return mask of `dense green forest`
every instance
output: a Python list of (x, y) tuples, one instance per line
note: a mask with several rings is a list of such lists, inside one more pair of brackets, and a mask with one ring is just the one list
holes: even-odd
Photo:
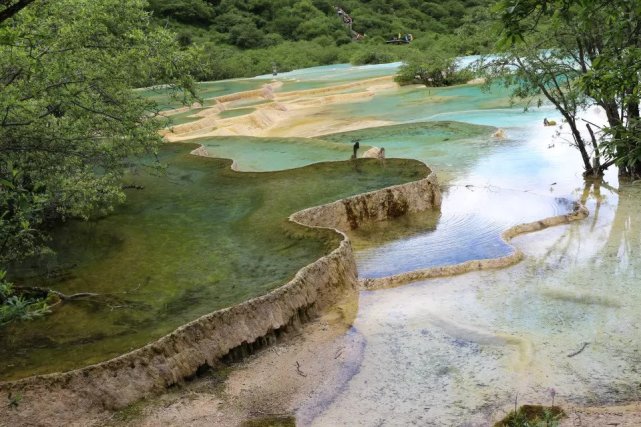
[[(281, 71), (310, 66), (350, 62), (356, 64), (381, 63), (412, 59), (438, 52), (453, 56), (488, 52), (493, 41), (489, 28), (491, 0), (449, 0), (445, 2), (430, 2), (415, 0), (384, 0), (362, 1), (348, 0), (338, 3), (327, 0), (151, 0), (149, 6), (155, 22), (174, 31), (178, 41), (184, 48), (196, 49), (199, 59), (192, 72), (199, 80), (210, 80), (270, 73), (274, 64)], [(338, 6), (353, 18), (352, 30), (365, 36), (362, 40), (354, 41), (350, 30), (335, 11)], [(415, 40), (409, 45), (389, 45), (385, 41), (400, 34), (412, 34)]]

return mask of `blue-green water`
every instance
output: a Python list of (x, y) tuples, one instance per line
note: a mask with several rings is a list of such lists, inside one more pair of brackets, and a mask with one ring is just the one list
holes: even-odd
[(287, 217), (298, 210), (351, 195), (422, 178), (427, 170), (421, 163), (410, 160), (391, 161), (382, 166), (375, 159), (316, 164), (300, 169), (266, 173), (240, 173), (229, 170), (230, 161), (188, 155), (194, 145), (165, 145), (160, 159), (168, 165), (166, 174), (154, 177), (144, 173), (132, 174), (125, 181), (145, 188), (128, 191), (127, 203), (105, 218), (89, 222), (72, 222), (57, 230), (52, 245), (57, 255), (33, 260), (11, 271), (15, 283), (52, 287), (65, 293), (88, 292), (99, 293), (98, 297), (62, 304), (44, 319), (12, 324), (2, 329), (0, 337), (0, 376), (5, 379), (69, 369), (110, 358), (141, 346), (202, 315), (265, 293), (287, 282), (301, 268), (337, 247), (340, 237), (333, 232), (307, 229), (288, 222)]

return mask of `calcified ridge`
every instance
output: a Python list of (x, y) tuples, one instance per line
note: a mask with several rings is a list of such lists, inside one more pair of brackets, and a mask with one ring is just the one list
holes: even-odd
[[(320, 88), (285, 92), (274, 92), (284, 84), (278, 81), (265, 84), (262, 88), (206, 99), (214, 106), (203, 108), (199, 103), (191, 107), (201, 109), (193, 114), (194, 121), (172, 126), (161, 133), (165, 139), (172, 142), (185, 141), (199, 137), (244, 135), (249, 136), (288, 136), (285, 124), (309, 115), (309, 110), (333, 104), (368, 101), (378, 91), (396, 86), (392, 76), (387, 76)], [(243, 100), (266, 101), (251, 113), (239, 117), (221, 118), (219, 114), (232, 106), (234, 102)], [(356, 128), (379, 126), (390, 123), (379, 120), (367, 120), (356, 124)], [(170, 117), (175, 114), (189, 111), (190, 106), (163, 112), (163, 116)], [(295, 133), (299, 136), (306, 131), (310, 136), (329, 132), (314, 130), (303, 131), (297, 128)]]

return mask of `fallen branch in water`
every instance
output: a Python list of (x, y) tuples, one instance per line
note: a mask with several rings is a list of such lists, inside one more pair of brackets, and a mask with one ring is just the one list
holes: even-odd
[(296, 364), (297, 372), (298, 374), (304, 377), (308, 376), (307, 375), (301, 371), (300, 367), (300, 363), (297, 361), (296, 360)]
[(53, 294), (59, 297), (61, 300), (66, 301), (73, 300), (81, 298), (99, 296), (99, 294), (94, 293), (84, 292), (67, 295), (61, 292), (54, 290), (45, 288), (37, 287), (32, 287), (14, 286), (14, 290), (25, 293), (28, 292), (35, 293), (43, 295)]
[(577, 351), (566, 356), (569, 358), (573, 357), (579, 354), (585, 350), (585, 349), (589, 344), (588, 342), (584, 342), (582, 347)]
[(130, 184), (126, 185), (122, 185), (121, 189), (128, 189), (143, 190), (145, 187), (141, 185), (133, 184)]

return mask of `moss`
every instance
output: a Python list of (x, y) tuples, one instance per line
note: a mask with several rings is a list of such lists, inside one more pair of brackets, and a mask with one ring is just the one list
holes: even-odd
[(269, 416), (267, 417), (257, 418), (245, 421), (241, 425), (241, 427), (296, 427), (295, 417), (291, 416)]
[(494, 427), (554, 427), (558, 426), (561, 419), (567, 416), (563, 409), (558, 406), (523, 405), (516, 411), (512, 411), (502, 420), (494, 424)]
[(114, 413), (112, 419), (111, 417), (112, 422), (107, 424), (109, 426), (115, 426), (126, 425), (142, 417), (144, 409), (147, 406), (148, 402), (143, 399), (125, 407), (122, 409)]

